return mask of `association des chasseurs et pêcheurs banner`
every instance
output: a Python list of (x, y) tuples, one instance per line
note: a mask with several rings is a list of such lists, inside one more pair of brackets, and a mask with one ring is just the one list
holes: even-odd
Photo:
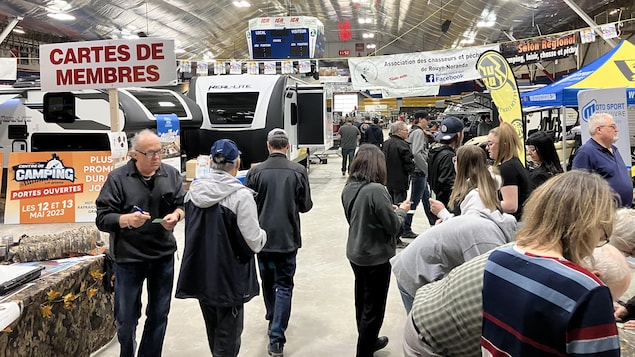
[(351, 73), (352, 84), (354, 89), (366, 89), (382, 87), (397, 88), (413, 88), (431, 85), (435, 86), (471, 80), (479, 79), (480, 75), (476, 69), (476, 62), (481, 54), (488, 50), (499, 50), (499, 44), (441, 51), (423, 52), (359, 58), (352, 58), (348, 60)]

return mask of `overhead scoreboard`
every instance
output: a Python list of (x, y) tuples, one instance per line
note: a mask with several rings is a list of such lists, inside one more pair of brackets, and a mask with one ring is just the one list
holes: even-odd
[(246, 34), (250, 55), (252, 59), (299, 59), (320, 58), (324, 52), (325, 47), (324, 28), (322, 22), (315, 17), (301, 16), (290, 16), (286, 17), (264, 17), (251, 19), (249, 22), (249, 28)]

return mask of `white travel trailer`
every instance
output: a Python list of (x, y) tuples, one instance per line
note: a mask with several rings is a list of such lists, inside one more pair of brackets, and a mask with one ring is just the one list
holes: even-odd
[[(50, 151), (106, 151), (111, 149), (108, 134), (110, 130), (110, 110), (107, 90), (86, 90), (70, 92), (44, 92), (38, 88), (1, 88), (0, 93), (0, 145), (4, 153), (3, 168), (7, 168), (9, 153), (13, 152)], [(202, 123), (202, 114), (200, 109), (192, 100), (172, 90), (143, 88), (119, 89), (119, 114), (120, 128), (130, 135), (144, 128), (156, 128), (155, 114), (176, 114), (180, 121), (182, 146), (186, 144), (189, 136), (196, 135)]]
[(288, 133), (291, 147), (289, 159), (308, 165), (308, 149), (324, 150), (333, 147), (333, 135), (331, 119), (326, 115), (326, 104), (322, 87), (307, 85), (292, 77), (283, 75), (224, 75), (197, 77), (192, 79), (187, 95), (201, 107), (203, 115), (203, 124), (199, 133), (199, 151), (206, 154), (214, 141), (222, 138), (233, 139), (241, 150), (242, 168), (249, 168), (251, 164), (264, 161), (268, 156), (266, 141), (267, 133), (274, 128), (282, 128)]

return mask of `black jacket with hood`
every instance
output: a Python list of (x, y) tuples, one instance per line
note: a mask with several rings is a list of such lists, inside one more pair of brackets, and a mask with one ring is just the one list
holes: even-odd
[(442, 202), (447, 207), (454, 183), (456, 175), (452, 158), (456, 156), (455, 150), (447, 144), (436, 144), (429, 152), (428, 162), (429, 178), (430, 186), (436, 196), (436, 199)]

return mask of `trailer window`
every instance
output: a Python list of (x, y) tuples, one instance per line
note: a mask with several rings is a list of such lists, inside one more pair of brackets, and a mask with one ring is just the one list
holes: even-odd
[(162, 114), (176, 114), (180, 119), (188, 116), (187, 112), (182, 103), (173, 93), (169, 92), (149, 91), (129, 90), (127, 91), (143, 104), (153, 115)]
[(219, 124), (222, 125), (240, 125), (251, 124), (254, 118), (259, 92), (249, 92), (245, 93), (207, 93), (207, 107), (211, 125)]

